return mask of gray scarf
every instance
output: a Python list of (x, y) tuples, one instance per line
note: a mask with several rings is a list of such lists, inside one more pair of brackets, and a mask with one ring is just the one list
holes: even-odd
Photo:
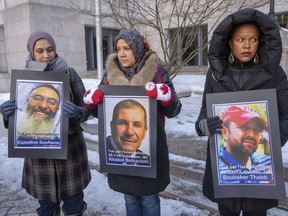
[(32, 58), (30, 54), (26, 60), (26, 69), (30, 70), (39, 71), (50, 71), (59, 72), (63, 71), (66, 72), (68, 68), (68, 64), (66, 60), (60, 56), (58, 54), (57, 57), (52, 61), (47, 63), (43, 62), (37, 62), (32, 59)]

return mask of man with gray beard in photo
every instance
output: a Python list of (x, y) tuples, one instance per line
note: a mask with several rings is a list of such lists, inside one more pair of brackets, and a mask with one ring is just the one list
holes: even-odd
[(59, 122), (55, 124), (55, 118), (56, 114), (59, 109), (60, 99), (60, 95), (57, 89), (51, 85), (47, 84), (41, 84), (31, 90), (27, 99), (27, 106), (23, 113), (19, 117), (17, 120), (16, 133), (18, 138), (23, 137), (33, 139), (52, 139), (59, 136), (59, 132), (55, 131)]

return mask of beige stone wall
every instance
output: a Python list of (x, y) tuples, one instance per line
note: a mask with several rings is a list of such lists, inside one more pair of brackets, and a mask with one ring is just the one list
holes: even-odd
[(1, 114), (0, 117), (0, 138), (4, 136), (7, 137), (8, 133), (8, 130), (4, 127), (3, 118)]
[(86, 57), (85, 34), (85, 25), (95, 26), (95, 17), (81, 13), (75, 9), (67, 6), (67, 1), (22, 1), (13, 0), (15, 1), (9, 1), (6, 5), (1, 2), (2, 11), (0, 13), (0, 92), (9, 92), (10, 74), (13, 69), (23, 69), (25, 66), (25, 62), (28, 55), (27, 48), (27, 39), (32, 32), (40, 30), (49, 32), (54, 37), (57, 48), (57, 53), (65, 58), (68, 62), (69, 66), (75, 68), (80, 75), (84, 75), (87, 74), (86, 67)]
[(4, 31), (4, 27), (1, 27), (0, 25), (0, 73), (6, 72), (8, 71), (7, 60), (6, 44), (5, 39)]

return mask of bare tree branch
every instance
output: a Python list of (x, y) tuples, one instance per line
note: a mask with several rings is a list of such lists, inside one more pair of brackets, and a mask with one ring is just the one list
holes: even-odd
[[(111, 18), (118, 23), (121, 28), (137, 28), (141, 26), (151, 30), (151, 34), (156, 35), (160, 45), (161, 61), (167, 70), (172, 80), (181, 69), (195, 59), (203, 49), (207, 49), (209, 43), (208, 36), (218, 22), (232, 7), (234, 11), (246, 7), (251, 7), (256, 8), (268, 4), (270, 0), (182, 0), (104, 0), (100, 2), (107, 8), (109, 8), (108, 12), (103, 12), (102, 16)], [(207, 30), (199, 42), (198, 33), (203, 25), (208, 25)], [(69, 0), (74, 7), (90, 15), (94, 14), (89, 13), (73, 0)], [(96, 0), (89, 0), (93, 2)]]

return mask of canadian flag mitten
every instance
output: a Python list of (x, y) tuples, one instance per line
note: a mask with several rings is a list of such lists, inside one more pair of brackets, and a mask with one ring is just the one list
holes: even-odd
[(163, 83), (160, 83), (156, 84), (152, 82), (148, 82), (145, 84), (146, 94), (146, 95), (154, 99), (159, 100), (162, 105), (165, 106), (169, 105), (174, 98), (174, 96), (169, 86)]
[(100, 90), (96, 88), (92, 88), (90, 89), (85, 92), (84, 97), (83, 99), (86, 107), (91, 109), (92, 108), (98, 105), (98, 104), (102, 103), (104, 97), (104, 93)]

